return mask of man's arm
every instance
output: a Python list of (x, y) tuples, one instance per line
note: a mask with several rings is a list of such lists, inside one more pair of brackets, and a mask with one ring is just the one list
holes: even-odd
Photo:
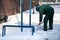
[(36, 7), (36, 11), (40, 12), (39, 13), (39, 24), (37, 26), (41, 24), (42, 22), (43, 24), (42, 20), (43, 14), (43, 9), (42, 11), (41, 7)]
[(39, 10), (39, 24), (37, 26), (43, 23), (42, 20), (43, 15), (43, 11), (41, 10)]
[(42, 22), (43, 12), (40, 8), (39, 13), (39, 22)]

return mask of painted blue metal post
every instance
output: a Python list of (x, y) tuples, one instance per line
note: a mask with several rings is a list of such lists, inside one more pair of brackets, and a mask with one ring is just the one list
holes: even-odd
[(7, 27), (3, 26), (2, 31), (2, 36), (6, 35), (6, 28)]
[(21, 30), (22, 32), (23, 30), (23, 0), (21, 0), (21, 27), (22, 25)]
[(32, 0), (30, 0), (30, 5), (29, 16), (29, 26), (31, 26), (31, 12), (32, 4)]
[[(31, 13), (32, 5), (32, 0), (30, 0), (30, 5), (29, 16), (29, 25), (31, 28), (31, 17), (32, 11)], [(35, 28), (34, 30), (34, 26), (32, 30), (34, 31), (32, 31), (32, 35), (33, 35)]]

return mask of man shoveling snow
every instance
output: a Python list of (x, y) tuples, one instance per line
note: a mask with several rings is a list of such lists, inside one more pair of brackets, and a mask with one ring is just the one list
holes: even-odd
[[(44, 22), (44, 24), (43, 28), (44, 26), (43, 30), (46, 31), (47, 31), (48, 27), (47, 29), (47, 23), (49, 19), (49, 29), (52, 30), (53, 28), (53, 22), (54, 10), (50, 5), (41, 5), (36, 7), (36, 11), (40, 12), (39, 13), (39, 24), (37, 25), (39, 25)], [(42, 19), (43, 15), (45, 15), (44, 20), (42, 23)]]

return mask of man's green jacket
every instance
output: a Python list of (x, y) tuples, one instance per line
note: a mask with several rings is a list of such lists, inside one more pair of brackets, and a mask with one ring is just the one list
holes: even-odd
[(54, 10), (50, 5), (43, 5), (36, 7), (36, 9), (39, 13), (40, 18), (39, 16), (40, 20), (39, 18), (40, 23), (42, 20), (43, 13), (44, 14), (48, 16), (51, 16), (49, 15), (53, 14)]

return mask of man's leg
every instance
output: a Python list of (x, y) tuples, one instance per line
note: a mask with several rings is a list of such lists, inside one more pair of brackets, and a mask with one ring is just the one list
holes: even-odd
[(42, 30), (47, 31), (47, 26), (48, 18), (47, 14), (44, 19), (44, 29)]
[(53, 27), (53, 14), (49, 19), (49, 29), (51, 29), (52, 31)]

